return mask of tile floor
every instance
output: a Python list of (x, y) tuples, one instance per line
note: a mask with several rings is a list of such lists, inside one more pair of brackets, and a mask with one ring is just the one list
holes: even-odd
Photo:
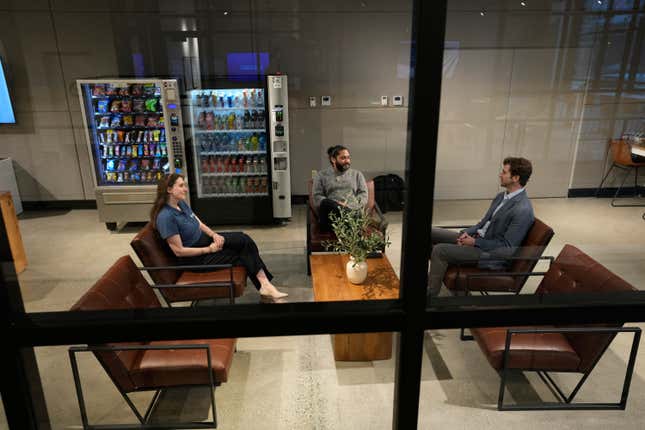
[[(218, 420), (220, 429), (391, 429), (395, 360), (354, 363), (334, 363), (329, 336), (300, 336), (240, 339), (228, 382), (216, 390)], [(420, 428), (471, 429), (515, 429), (521, 426), (530, 429), (634, 429), (645, 428), (645, 350), (640, 351), (626, 412), (499, 412), (495, 409), (499, 377), (489, 366), (474, 342), (459, 342), (455, 329), (426, 332), (421, 390)], [(133, 254), (128, 243), (141, 226), (129, 225), (116, 232), (108, 232), (92, 210), (25, 212), (20, 223), (29, 263), (27, 270), (19, 276), (26, 308), (29, 312), (67, 310), (120, 255)], [(641, 217), (643, 208), (610, 208), (607, 200), (585, 199), (537, 199), (533, 201), (537, 216), (552, 226), (557, 233), (545, 254), (556, 255), (565, 242), (574, 244), (641, 289), (645, 289), (645, 222)], [(242, 227), (257, 242), (265, 260), (276, 276), (276, 284), (290, 292), (290, 300), (312, 300), (311, 280), (306, 276), (304, 206), (295, 206), (292, 222), (282, 227)], [(80, 429), (80, 420), (66, 347), (46, 347), (36, 351), (53, 429)], [(131, 413), (93, 357), (86, 355), (80, 361), (91, 422), (133, 422)], [(625, 335), (616, 339), (580, 394), (580, 400), (613, 401), (618, 395), (630, 341)], [(159, 420), (176, 418), (202, 420), (211, 414), (204, 389), (173, 390), (165, 395), (155, 416)], [(487, 207), (488, 201), (449, 201), (435, 204), (435, 224), (467, 224), (477, 220)], [(510, 399), (552, 399), (551, 395), (532, 374), (515, 377), (509, 389)], [(401, 213), (387, 213), (392, 244), (386, 253), (397, 273), (400, 267)], [(256, 302), (259, 297), (251, 287), (239, 302)], [(142, 409), (148, 397), (139, 394), (134, 400)], [(575, 383), (572, 378), (558, 378), (569, 388)], [(536, 286), (528, 285), (527, 292)]]

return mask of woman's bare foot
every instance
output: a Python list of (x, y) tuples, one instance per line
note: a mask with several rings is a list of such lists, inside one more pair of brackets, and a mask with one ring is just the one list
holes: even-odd
[(286, 293), (281, 292), (274, 286), (270, 284), (268, 285), (263, 285), (260, 289), (259, 291), (261, 296), (268, 297), (275, 299), (283, 298), (288, 296), (288, 294)]

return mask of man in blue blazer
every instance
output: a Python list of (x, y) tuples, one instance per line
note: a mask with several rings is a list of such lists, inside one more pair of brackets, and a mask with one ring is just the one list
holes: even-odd
[(433, 245), (430, 263), (428, 294), (434, 296), (439, 294), (445, 273), (449, 265), (464, 264), (471, 262), (481, 268), (490, 269), (504, 269), (506, 262), (492, 259), (512, 256), (523, 240), (534, 221), (533, 208), (524, 188), (532, 172), (531, 162), (525, 158), (507, 157), (503, 162), (503, 168), (499, 175), (500, 183), (506, 190), (495, 197), (485, 215), (478, 224), (458, 232), (452, 230), (433, 228), (431, 239)]

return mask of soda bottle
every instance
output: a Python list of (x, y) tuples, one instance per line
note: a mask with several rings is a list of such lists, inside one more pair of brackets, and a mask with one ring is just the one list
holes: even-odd
[(259, 173), (266, 173), (266, 165), (264, 157), (260, 157), (258, 164), (258, 169)]
[(210, 96), (206, 94), (205, 90), (202, 94), (202, 102), (201, 107), (209, 107), (210, 105)]
[(251, 128), (255, 129), (258, 128), (258, 114), (257, 110), (253, 110), (251, 114)]
[(246, 161), (245, 171), (250, 173), (255, 171), (255, 166), (253, 163), (252, 157), (248, 157), (247, 156)]
[(250, 95), (250, 105), (252, 106), (256, 106), (256, 96), (255, 89), (252, 89)]
[(251, 121), (251, 115), (249, 110), (245, 110), (244, 115), (243, 124), (243, 128), (247, 129), (252, 127), (250, 125)]
[(265, 127), (265, 111), (261, 110), (262, 111), (258, 111), (258, 121), (257, 128), (262, 129), (266, 128)]
[(243, 90), (243, 94), (242, 101), (243, 106), (245, 109), (248, 105), (248, 100), (247, 91), (245, 90)]
[(102, 145), (102, 158), (107, 158), (108, 154), (108, 148), (106, 144)]
[(232, 108), (233, 106), (233, 97), (231, 93), (228, 93), (226, 97), (227, 102), (227, 106), (228, 108)]
[(249, 150), (254, 151), (258, 151), (259, 143), (259, 139), (257, 134), (255, 133), (253, 133), (250, 139), (250, 145)]
[(257, 98), (257, 104), (259, 107), (263, 107), (264, 105), (264, 98), (263, 91), (262, 89), (258, 89)]
[(164, 144), (162, 145), (161, 146), (161, 151), (163, 157), (167, 156), (167, 149), (165, 144)]
[(263, 152), (267, 151), (266, 150), (266, 137), (264, 133), (261, 133), (259, 137), (259, 150)]
[(223, 94), (220, 94), (219, 99), (221, 109), (222, 108), (226, 107), (225, 106), (225, 99)]
[(238, 167), (237, 165), (237, 161), (236, 157), (232, 157), (231, 161), (230, 159), (230, 165), (229, 163), (230, 170), (227, 170), (227, 172), (237, 172)]
[(237, 115), (235, 118), (235, 129), (240, 130), (243, 128), (243, 120), (241, 115)]
[(252, 167), (251, 171), (255, 173), (257, 173), (259, 172), (258, 167), (258, 157), (256, 157), (254, 156), (252, 160)]

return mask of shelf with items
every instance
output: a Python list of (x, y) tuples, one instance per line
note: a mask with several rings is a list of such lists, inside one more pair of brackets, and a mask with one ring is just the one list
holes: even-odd
[(251, 176), (266, 177), (267, 172), (213, 172), (215, 173), (207, 172), (200, 172), (200, 177), (220, 177)]
[(201, 197), (208, 198), (221, 198), (244, 197), (251, 197), (268, 196), (268, 192), (260, 192), (256, 193), (205, 193), (201, 195)]
[(263, 129), (236, 129), (214, 130), (210, 130), (206, 129), (206, 130), (199, 129), (195, 130), (195, 134), (214, 134), (237, 133), (266, 133), (266, 130), (262, 128)]
[(245, 106), (233, 107), (207, 106), (206, 107), (202, 106), (197, 106), (193, 105), (191, 107), (194, 113), (200, 113), (205, 112), (212, 111), (216, 113), (219, 112), (235, 112), (248, 110), (251, 111), (256, 110), (259, 115), (261, 111), (264, 115), (265, 106), (251, 106), (243, 107)]
[(225, 155), (223, 156), (238, 155), (265, 155), (267, 151), (251, 151), (243, 150), (221, 151), (201, 151), (200, 149), (199, 154), (202, 156), (218, 156)]
[(124, 112), (120, 111), (116, 112), (112, 112), (108, 111), (109, 112), (94, 112), (95, 117), (96, 116), (103, 116), (118, 115), (122, 116), (127, 115), (163, 115), (163, 111), (148, 111), (134, 112), (136, 111)]

